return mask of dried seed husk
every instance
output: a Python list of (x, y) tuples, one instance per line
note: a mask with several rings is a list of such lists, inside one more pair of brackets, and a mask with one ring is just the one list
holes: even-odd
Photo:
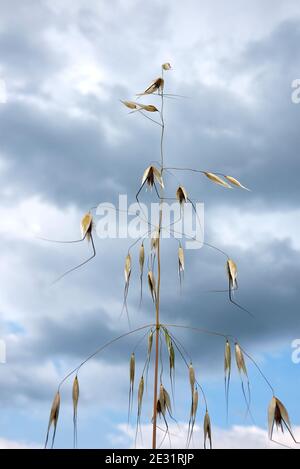
[(168, 352), (169, 354), (171, 343), (171, 338), (167, 328), (164, 328), (164, 332), (165, 340)]
[(247, 370), (245, 362), (244, 355), (238, 343), (235, 343), (235, 352), (236, 362), (238, 369), (240, 373), (244, 373), (247, 377)]
[(146, 183), (147, 183), (150, 188), (152, 188), (156, 179), (162, 188), (164, 188), (163, 180), (161, 174), (161, 172), (155, 167), (151, 165), (145, 169), (142, 179), (142, 185)]
[(135, 355), (133, 352), (130, 357), (129, 370), (129, 376), (130, 380), (129, 393), (128, 413), (128, 421), (129, 423), (130, 415), (132, 410), (133, 402), (134, 385), (135, 375)]
[(125, 280), (126, 284), (128, 284), (130, 279), (131, 271), (131, 257), (129, 253), (128, 253), (125, 260), (125, 265), (124, 270)]
[(184, 265), (185, 267), (184, 258), (184, 251), (181, 245), (179, 245), (178, 252), (178, 259), (179, 269), (179, 273), (182, 272), (184, 272)]
[(148, 281), (149, 287), (153, 302), (157, 301), (156, 300), (156, 284), (153, 272), (151, 271), (149, 271), (148, 274)]
[(283, 432), (283, 423), (285, 424), (289, 431), (293, 437), (293, 434), (289, 416), (287, 410), (281, 401), (277, 397), (273, 396), (269, 405), (268, 412), (268, 422), (269, 438), (272, 439), (274, 423), (278, 429), (279, 426)]
[(235, 262), (231, 259), (228, 259), (227, 262), (227, 270), (229, 279), (230, 289), (236, 289), (237, 287), (237, 266)]
[(227, 340), (225, 344), (224, 362), (224, 368), (225, 374), (229, 374), (231, 369), (231, 349), (229, 341)]
[(155, 79), (143, 93), (140, 93), (140, 95), (147, 94), (151, 94), (157, 91), (162, 91), (164, 86), (164, 82), (163, 78), (159, 77), (156, 79)]
[(78, 403), (79, 397), (79, 387), (78, 376), (76, 375), (74, 379), (72, 391), (72, 395), (73, 405), (74, 414), (78, 413), (77, 412)]
[(222, 186), (227, 188), (231, 188), (231, 187), (228, 183), (223, 180), (217, 175), (213, 173), (209, 172), (204, 172), (205, 176), (215, 183)]
[(132, 101), (121, 100), (122, 105), (123, 104), (128, 108), (132, 110), (137, 109), (138, 109), (138, 104)]
[(53, 423), (54, 430), (53, 428), (53, 431), (52, 443), (51, 447), (53, 447), (55, 438), (57, 424), (59, 415), (60, 405), (60, 395), (59, 390), (55, 395), (53, 400), (52, 407), (51, 407), (49, 420), (46, 439), (45, 445), (45, 449), (47, 446), (50, 429)]
[(246, 190), (249, 191), (251, 190), (249, 189), (243, 185), (235, 178), (231, 176), (225, 176), (226, 179), (234, 185), (241, 188)]
[(79, 396), (79, 387), (78, 376), (76, 375), (74, 379), (72, 391), (73, 409), (73, 415), (74, 435), (74, 448), (78, 447), (77, 446), (77, 415)]
[(83, 217), (81, 221), (81, 228), (82, 238), (86, 238), (85, 237), (89, 240), (90, 240), (91, 232), (92, 232), (93, 220), (92, 216), (90, 212), (87, 212)]
[(133, 389), (134, 384), (135, 374), (135, 355), (133, 352), (130, 357), (130, 364), (129, 371), (130, 379), (130, 383)]
[(156, 251), (157, 249), (160, 236), (159, 228), (158, 228), (152, 233), (151, 238), (151, 250)]
[(160, 413), (165, 416), (167, 410), (171, 416), (172, 413), (170, 396), (162, 384), (160, 385), (159, 400), (160, 404), (159, 409), (160, 407)]
[(159, 112), (159, 111), (156, 106), (152, 105), (139, 104), (139, 107), (143, 110), (144, 110), (148, 112)]
[(173, 344), (173, 342), (171, 341), (169, 349), (169, 356), (170, 372), (175, 369), (175, 352)]
[(138, 392), (138, 417), (140, 417), (142, 408), (142, 403), (144, 391), (144, 378), (142, 375), (139, 383)]
[(198, 403), (199, 399), (198, 389), (196, 387), (194, 390), (192, 402), (191, 413), (191, 418), (195, 420), (198, 407)]
[(189, 378), (191, 389), (192, 395), (193, 397), (194, 391), (196, 378), (195, 380), (195, 372), (192, 363), (190, 363), (189, 368)]
[(140, 247), (139, 254), (139, 259), (140, 273), (142, 276), (143, 272), (145, 257), (145, 253), (144, 244), (142, 243)]
[(207, 409), (205, 414), (204, 421), (204, 447), (206, 450), (206, 442), (208, 438), (210, 445), (210, 449), (212, 449), (212, 441), (211, 424), (210, 419)]
[(154, 334), (153, 330), (151, 330), (148, 337), (148, 351), (147, 349), (148, 358), (150, 358), (152, 350), (153, 342), (153, 338)]
[(176, 197), (180, 204), (181, 206), (184, 203), (186, 203), (188, 199), (188, 196), (186, 191), (184, 187), (183, 186), (179, 186), (176, 192)]
[(171, 69), (172, 68), (170, 63), (164, 63), (162, 66), (163, 70), (167, 70), (166, 71)]

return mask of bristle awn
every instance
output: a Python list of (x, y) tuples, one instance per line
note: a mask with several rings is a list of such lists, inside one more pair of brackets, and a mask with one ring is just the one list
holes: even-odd
[(231, 372), (231, 348), (230, 344), (228, 340), (227, 339), (225, 344), (224, 361), (224, 367), (225, 387), (226, 411), (227, 422), (228, 424), (229, 406), (229, 391)]
[(89, 262), (94, 258), (96, 257), (96, 251), (94, 242), (92, 234), (92, 232), (88, 233), (85, 234), (84, 239), (86, 238), (91, 242), (93, 253), (90, 257), (78, 265), (72, 268), (65, 272), (56, 279), (52, 284), (53, 285), (72, 272), (73, 272), (78, 269), (85, 265)]
[(97, 355), (113, 344), (122, 339), (143, 330), (147, 329), (149, 330), (150, 328), (155, 326), (155, 324), (149, 324), (145, 325), (125, 333), (118, 336), (107, 342), (103, 345), (98, 348), (86, 358), (78, 365), (76, 367), (66, 374), (59, 384), (58, 389), (59, 392), (60, 390), (63, 385), (74, 373), (78, 373), (81, 368), (89, 361)]
[(88, 241), (93, 228), (93, 220), (92, 216), (90, 212), (87, 212), (83, 217), (81, 221), (80, 226), (82, 236), (80, 239), (72, 240), (57, 240), (49, 239), (41, 237), (37, 237), (37, 239), (49, 242), (63, 244), (67, 244), (78, 243), (84, 241), (87, 237)]
[(140, 275), (140, 302), (139, 306), (140, 308), (142, 303), (143, 289), (143, 274), (145, 257), (145, 253), (144, 244), (142, 243), (140, 247), (139, 253), (139, 257)]
[(58, 419), (59, 415), (60, 405), (60, 395), (59, 390), (55, 395), (50, 412), (50, 414), (47, 432), (45, 444), (45, 450), (47, 447), (49, 437), (49, 433), (52, 425), (53, 423), (53, 432), (51, 448), (52, 449), (54, 445), (55, 438)]
[(205, 414), (204, 421), (204, 426), (203, 424), (204, 430), (204, 449), (206, 449), (206, 443), (207, 439), (209, 440), (210, 448), (211, 450), (212, 448), (212, 439), (211, 424), (210, 417), (208, 412), (207, 409)]
[(239, 346), (243, 353), (253, 364), (259, 372), (262, 377), (270, 389), (273, 395), (275, 394), (274, 388), (273, 387), (270, 382), (262, 371), (261, 369), (253, 358), (239, 345)]
[[(251, 398), (250, 385), (247, 370), (243, 352), (241, 348), (237, 342), (235, 344), (235, 357), (238, 370), (240, 375), (241, 381), (242, 390), (246, 405), (247, 409), (246, 416), (246, 418), (248, 413), (253, 421), (253, 418), (250, 410)], [(244, 385), (244, 382), (243, 375), (246, 380), (247, 384), (248, 396), (248, 398), (247, 398)]]
[(77, 448), (77, 417), (78, 409), (79, 391), (79, 387), (78, 376), (76, 375), (73, 382), (72, 394), (73, 406), (73, 416), (74, 436), (74, 442), (73, 440), (74, 449)]
[(137, 420), (137, 424), (135, 442), (135, 446), (137, 441), (138, 430), (140, 429), (141, 437), (142, 438), (141, 426), (140, 421), (142, 408), (142, 404), (144, 391), (144, 378), (142, 374), (139, 384), (138, 389), (138, 401)]
[(129, 394), (128, 414), (128, 423), (129, 423), (131, 411), (132, 411), (133, 399), (134, 388), (135, 370), (135, 353), (133, 352), (130, 357), (129, 374), (130, 381)]

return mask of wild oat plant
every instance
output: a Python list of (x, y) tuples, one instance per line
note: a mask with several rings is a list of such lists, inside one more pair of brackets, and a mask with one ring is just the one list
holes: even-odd
[[(185, 253), (177, 235), (192, 240), (187, 234), (175, 232), (175, 223), (164, 227), (163, 218), (164, 201), (173, 200), (179, 202), (181, 215), (185, 205), (190, 202), (197, 216), (194, 202), (189, 198), (188, 191), (180, 183), (174, 195), (166, 194), (164, 178), (167, 173), (178, 181), (176, 174), (190, 172), (195, 173), (226, 189), (249, 190), (235, 177), (221, 173), (183, 167), (169, 167), (165, 165), (164, 150), (164, 140), (165, 128), (164, 107), (167, 99), (178, 99), (184, 96), (165, 93), (165, 77), (173, 67), (168, 63), (164, 63), (161, 68), (161, 75), (156, 79), (141, 93), (137, 94), (134, 101), (122, 100), (122, 105), (129, 109), (129, 113), (144, 117), (160, 131), (160, 157), (158, 162), (147, 167), (144, 172), (136, 196), (136, 200), (140, 207), (140, 216), (147, 224), (149, 230), (129, 247), (125, 260), (124, 273), (125, 278), (123, 308), (127, 315), (130, 330), (102, 345), (63, 378), (55, 394), (50, 413), (45, 444), (47, 449), (50, 435), (52, 431), (50, 448), (53, 448), (59, 416), (61, 387), (69, 380), (73, 379), (72, 397), (73, 403), (74, 448), (77, 448), (77, 413), (80, 394), (79, 389), (79, 373), (82, 367), (103, 351), (120, 340), (143, 331), (142, 339), (147, 342), (146, 359), (137, 382), (135, 349), (129, 353), (129, 377), (128, 422), (131, 416), (135, 395), (137, 400), (136, 431), (136, 442), (141, 428), (144, 393), (148, 380), (148, 371), (153, 363), (153, 378), (152, 449), (160, 447), (168, 436), (170, 447), (172, 443), (169, 428), (170, 421), (176, 422), (173, 412), (173, 406), (175, 390), (175, 364), (179, 358), (186, 368), (190, 389), (190, 410), (187, 421), (186, 449), (191, 443), (200, 405), (203, 410), (203, 448), (213, 448), (213, 434), (207, 398), (199, 381), (190, 355), (178, 337), (180, 330), (189, 330), (199, 334), (213, 335), (224, 341), (224, 377), (226, 406), (228, 418), (228, 404), (233, 355), (240, 378), (248, 415), (251, 415), (251, 392), (247, 366), (247, 362), (252, 362), (270, 390), (271, 396), (268, 412), (269, 439), (280, 445), (284, 445), (273, 438), (275, 428), (287, 431), (294, 442), (298, 443), (294, 436), (287, 410), (280, 400), (276, 397), (274, 389), (256, 362), (246, 351), (235, 337), (218, 332), (179, 324), (166, 324), (161, 321), (160, 314), (161, 284), (161, 239), (164, 230), (168, 230), (178, 243), (178, 273), (181, 286), (185, 269)], [(154, 322), (135, 329), (131, 329), (127, 300), (130, 285), (132, 269), (131, 251), (138, 248), (140, 287), (140, 305), (143, 299), (143, 284), (146, 277), (153, 304)], [(213, 245), (202, 241), (203, 244), (217, 251), (224, 259), (228, 282), (228, 299), (232, 305), (253, 317), (253, 313), (235, 301), (233, 293), (238, 289), (238, 271), (236, 263), (225, 252)], [(82, 238), (66, 242), (75, 243), (87, 241), (92, 246), (92, 255), (82, 263), (62, 274), (57, 281), (92, 260), (96, 255), (93, 233), (93, 207), (81, 220)], [(158, 226), (154, 226), (145, 219), (140, 202), (140, 196), (146, 188), (151, 189), (159, 204)], [(148, 96), (158, 99), (161, 104), (142, 104), (142, 98)], [(146, 239), (150, 239), (148, 252), (146, 252)], [(162, 437), (157, 438), (157, 430), (162, 431)], [(144, 275), (146, 259), (147, 275)], [(163, 362), (167, 356), (167, 367)]]

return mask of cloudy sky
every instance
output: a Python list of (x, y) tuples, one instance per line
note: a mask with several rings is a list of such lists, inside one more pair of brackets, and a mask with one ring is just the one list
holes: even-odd
[[(177, 271), (177, 242), (162, 241), (163, 260), (161, 312), (164, 322), (188, 325), (234, 335), (257, 362), (286, 406), (299, 435), (299, 365), (293, 363), (291, 342), (300, 337), (299, 302), (300, 257), (299, 160), (300, 135), (299, 131), (300, 105), (292, 102), (292, 82), (299, 77), (300, 6), (298, 0), (202, 0), (141, 2), (137, 0), (0, 0), (0, 81), (5, 84), (0, 106), (0, 188), (1, 194), (0, 337), (6, 344), (7, 364), (0, 364), (0, 447), (38, 447), (43, 445), (51, 403), (59, 381), (88, 355), (111, 338), (129, 331), (125, 315), (120, 318), (124, 282), (123, 265), (130, 239), (105, 240), (96, 238), (97, 258), (51, 287), (55, 278), (90, 255), (88, 244), (54, 244), (38, 240), (36, 235), (59, 240), (78, 239), (80, 218), (90, 207), (102, 202), (116, 203), (121, 193), (134, 203), (144, 169), (159, 156), (159, 129), (140, 115), (129, 115), (119, 100), (132, 98), (158, 76), (162, 62), (170, 62), (174, 68), (166, 76), (166, 92), (183, 95), (187, 98), (166, 100), (166, 166), (182, 166), (221, 172), (238, 177), (252, 191), (226, 190), (195, 174), (177, 174), (194, 201), (205, 202), (205, 240), (228, 252), (239, 267), (239, 290), (235, 298), (255, 315), (254, 319), (228, 302), (227, 294), (210, 292), (227, 288), (223, 256), (208, 247), (186, 253), (186, 270), (183, 288), (180, 294)], [(247, 361), (252, 395), (252, 418), (247, 417), (238, 372), (233, 368), (229, 420), (226, 424), (223, 366), (224, 338), (177, 329), (174, 333), (192, 356), (197, 375), (206, 393), (218, 447), (271, 447), (266, 439), (266, 413), (271, 394), (254, 365)], [(128, 359), (143, 333), (139, 333), (116, 344), (81, 369), (78, 438), (80, 447), (123, 447), (134, 445), (135, 416), (127, 427)], [(172, 426), (174, 445), (184, 445), (184, 428), (190, 405), (186, 369), (177, 356), (175, 417), (179, 424)], [(139, 310), (138, 259), (133, 250), (133, 270), (128, 302), (133, 328), (153, 322), (153, 308), (146, 287), (144, 304)], [(70, 382), (62, 388), (62, 405), (55, 446), (72, 447), (72, 416)], [(150, 445), (151, 393), (149, 386), (143, 413), (144, 445)], [(143, 340), (136, 350), (139, 377), (145, 354)], [(171, 194), (176, 188), (171, 176), (165, 182)], [(202, 446), (201, 431), (195, 433), (194, 446)], [(201, 401), (198, 425), (202, 426), (203, 405)]]

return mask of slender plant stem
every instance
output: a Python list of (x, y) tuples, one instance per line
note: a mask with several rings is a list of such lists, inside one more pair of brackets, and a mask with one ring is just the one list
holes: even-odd
[[(156, 304), (156, 324), (155, 347), (154, 383), (153, 415), (152, 444), (152, 449), (156, 449), (157, 445), (157, 407), (158, 385), (159, 352), (160, 320), (160, 294), (161, 272), (161, 257), (160, 246), (162, 225), (163, 195), (163, 187), (160, 190), (160, 198), (159, 221), (158, 231), (157, 254), (157, 281)], [(161, 122), (160, 154), (161, 160), (161, 175), (163, 174), (164, 162), (163, 144), (164, 142), (164, 131), (165, 127), (164, 118), (164, 97), (163, 86), (161, 92), (161, 108), (160, 112)], [(162, 70), (162, 80), (163, 78), (163, 68)]]

